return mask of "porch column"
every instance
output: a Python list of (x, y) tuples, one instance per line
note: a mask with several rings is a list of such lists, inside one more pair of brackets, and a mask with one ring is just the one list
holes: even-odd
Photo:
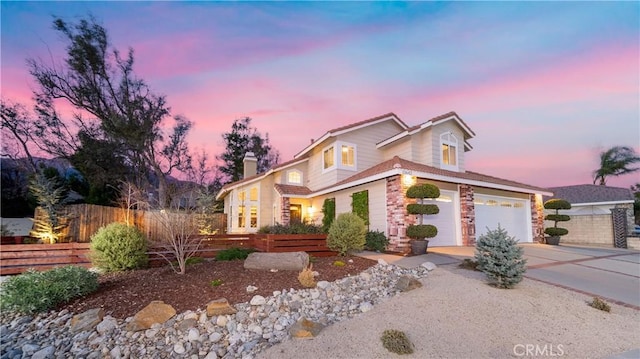
[(472, 186), (463, 184), (459, 185), (460, 201), (461, 226), (462, 242), (464, 246), (475, 246), (476, 242), (475, 232), (476, 234), (475, 220), (474, 190)]
[(406, 205), (411, 202), (405, 195), (408, 185), (403, 184), (400, 174), (387, 178), (386, 183), (386, 196), (387, 218), (387, 223), (389, 243), (388, 248), (391, 251), (406, 252), (410, 251), (409, 239), (406, 235), (406, 229), (409, 225), (417, 223), (414, 215), (408, 215), (406, 209)]
[(288, 226), (290, 223), (290, 199), (287, 197), (282, 197), (281, 200), (282, 201), (281, 208), (281, 224), (284, 226)]
[(533, 236), (533, 241), (535, 242), (544, 243), (544, 210), (542, 196), (534, 194), (530, 194), (531, 212), (531, 217)]

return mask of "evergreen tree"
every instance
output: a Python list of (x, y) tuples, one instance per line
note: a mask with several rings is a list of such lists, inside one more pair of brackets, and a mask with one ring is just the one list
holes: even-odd
[(255, 127), (251, 126), (252, 118), (247, 117), (233, 121), (231, 132), (222, 134), (225, 144), (225, 153), (215, 157), (223, 163), (218, 168), (218, 174), (214, 183), (224, 184), (237, 181), (243, 178), (243, 173), (244, 169), (243, 162), (244, 157), (247, 152), (253, 152), (257, 159), (257, 172), (260, 173), (264, 172), (279, 162), (279, 152), (270, 145), (268, 134), (262, 136)]
[(526, 260), (522, 258), (523, 250), (517, 246), (517, 242), (514, 237), (509, 236), (506, 230), (498, 226), (497, 230), (490, 230), (479, 238), (477, 242), (475, 258), (478, 264), (477, 268), (486, 274), (491, 284), (499, 288), (511, 288), (521, 281), (526, 270)]

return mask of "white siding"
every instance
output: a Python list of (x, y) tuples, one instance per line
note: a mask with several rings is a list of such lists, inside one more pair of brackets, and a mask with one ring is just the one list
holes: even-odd
[(412, 156), (412, 145), (411, 141), (408, 137), (404, 138), (382, 148), (383, 161), (389, 160), (396, 156), (407, 160), (411, 160)]

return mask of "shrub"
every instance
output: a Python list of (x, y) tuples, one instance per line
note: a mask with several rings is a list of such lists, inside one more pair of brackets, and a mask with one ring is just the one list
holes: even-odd
[(216, 255), (216, 260), (223, 261), (227, 261), (241, 259), (243, 260), (247, 258), (249, 254), (255, 251), (254, 249), (244, 248), (231, 248), (225, 250), (219, 251)]
[(99, 229), (98, 232), (91, 237), (90, 254), (90, 258), (94, 266), (106, 272), (114, 272), (141, 268), (146, 266), (148, 262), (147, 248), (147, 244), (143, 234), (135, 227), (126, 225), (121, 223), (112, 223)]
[(328, 233), (328, 231), (335, 218), (335, 198), (328, 198), (324, 200), (322, 210), (323, 215), (322, 224), (322, 233)]
[(597, 297), (594, 297), (592, 301), (588, 304), (592, 307), (606, 312), (610, 312), (612, 310), (611, 309), (610, 305), (601, 299)]
[(306, 268), (301, 271), (298, 276), (298, 280), (303, 286), (308, 288), (312, 288), (316, 286), (315, 278), (312, 269), (312, 264), (311, 264)]
[(507, 231), (498, 226), (497, 230), (490, 230), (479, 238), (476, 248), (475, 258), (478, 264), (477, 268), (486, 274), (491, 284), (499, 288), (511, 288), (521, 281), (526, 270), (526, 260), (522, 258), (523, 249), (517, 246), (517, 241), (512, 237), (508, 235)]
[(3, 311), (8, 310), (28, 314), (47, 311), (74, 298), (86, 295), (98, 289), (98, 275), (84, 268), (75, 266), (66, 266), (57, 268), (44, 272), (38, 272), (34, 270), (30, 270), (20, 275), (11, 277), (2, 283), (0, 293), (0, 307)]
[(384, 347), (389, 351), (398, 354), (409, 354), (413, 353), (413, 345), (404, 332), (396, 330), (385, 330), (381, 338)]
[(406, 196), (409, 198), (416, 198), (420, 199), (425, 198), (438, 198), (440, 195), (440, 191), (438, 187), (431, 184), (426, 183), (422, 184), (417, 184), (412, 186), (407, 189)]
[(465, 269), (478, 271), (479, 269), (477, 268), (478, 264), (478, 262), (474, 260), (469, 258), (465, 258), (459, 265), (459, 267)]
[(365, 236), (367, 231), (364, 221), (358, 216), (352, 213), (341, 213), (331, 225), (327, 238), (327, 244), (330, 249), (339, 253), (339, 255), (345, 255), (351, 251), (356, 250), (362, 250), (366, 242)]
[(432, 238), (436, 236), (438, 232), (436, 227), (432, 225), (411, 225), (407, 227), (406, 236), (412, 238)]
[(421, 204), (416, 203), (412, 204), (408, 204), (407, 207), (407, 212), (410, 214), (428, 215), (437, 214), (439, 213), (439, 208), (437, 205), (431, 204)]
[(569, 234), (567, 229), (558, 227), (558, 222), (564, 222), (570, 220), (570, 216), (566, 215), (558, 214), (559, 210), (566, 210), (571, 209), (571, 204), (567, 201), (563, 199), (550, 199), (544, 203), (544, 208), (547, 209), (555, 210), (555, 213), (546, 215), (544, 218), (545, 220), (554, 221), (554, 227), (545, 228), (544, 233), (548, 235), (553, 237), (558, 236), (563, 236)]
[(346, 265), (346, 263), (342, 261), (338, 260), (337, 260), (333, 262), (332, 265), (338, 267), (342, 267)]
[(388, 239), (383, 232), (377, 231), (368, 231), (365, 238), (365, 248), (369, 250), (381, 252), (385, 250), (389, 243)]
[(215, 279), (210, 282), (211, 287), (212, 286), (215, 287), (219, 286), (223, 284), (223, 281), (220, 279)]
[(322, 228), (311, 223), (305, 222), (294, 222), (286, 226), (281, 224), (277, 224), (272, 226), (264, 226), (259, 229), (258, 233), (267, 234), (318, 234), (323, 233)]

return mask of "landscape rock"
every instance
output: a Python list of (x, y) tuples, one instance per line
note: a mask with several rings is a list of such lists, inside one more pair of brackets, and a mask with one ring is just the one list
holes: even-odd
[(305, 252), (266, 253), (254, 252), (248, 255), (244, 262), (244, 269), (270, 270), (274, 269), (279, 270), (287, 270), (300, 271), (308, 267), (309, 263), (309, 255)]
[(291, 327), (289, 331), (290, 335), (294, 338), (306, 339), (310, 339), (317, 336), (324, 327), (322, 324), (315, 322), (309, 320), (305, 318), (301, 318)]
[(158, 323), (160, 324), (165, 322), (176, 315), (175, 309), (170, 305), (166, 304), (162, 301), (153, 301), (140, 311), (134, 316), (132, 321), (128, 323), (127, 330), (132, 331), (138, 331), (148, 329), (154, 324)]
[(207, 316), (211, 317), (214, 316), (227, 315), (234, 314), (238, 311), (229, 304), (226, 298), (221, 298), (212, 301), (208, 303), (206, 311), (207, 311)]
[(435, 264), (431, 262), (425, 262), (420, 265), (429, 271), (431, 271), (437, 268), (436, 264)]
[(101, 308), (94, 308), (86, 311), (80, 314), (73, 316), (71, 323), (71, 331), (74, 333), (85, 331), (92, 330), (103, 320), (104, 316), (104, 310)]
[(250, 285), (246, 287), (246, 291), (247, 293), (251, 293), (255, 292), (258, 288), (252, 285)]
[(395, 288), (401, 292), (404, 292), (419, 288), (423, 286), (421, 282), (415, 278), (408, 276), (403, 276), (398, 279), (398, 281), (396, 284)]
[(31, 357), (33, 359), (46, 359), (53, 358), (54, 356), (55, 351), (55, 347), (53, 346), (48, 346), (34, 353)]
[(110, 316), (106, 316), (96, 327), (96, 331), (101, 334), (105, 334), (105, 333), (109, 332), (117, 327), (117, 320), (114, 318)]
[(266, 299), (262, 296), (258, 295), (256, 295), (251, 299), (250, 304), (253, 305), (262, 305), (266, 303)]

